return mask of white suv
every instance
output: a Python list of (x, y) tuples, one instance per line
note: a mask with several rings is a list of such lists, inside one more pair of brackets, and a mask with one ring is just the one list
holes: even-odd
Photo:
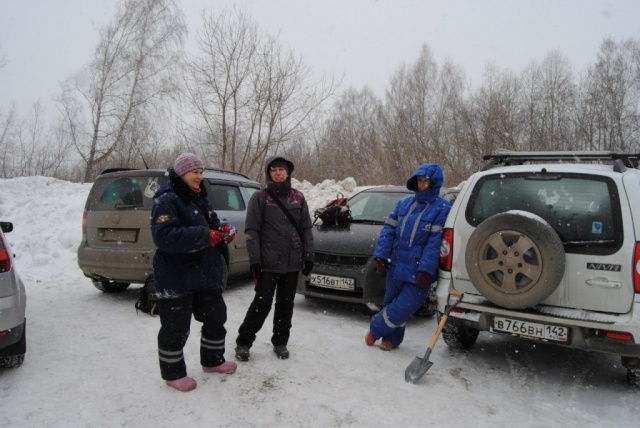
[(502, 152), (486, 156), (487, 165), (465, 182), (446, 222), (443, 238), (437, 291), (439, 312), (444, 314), (451, 288), (464, 293), (461, 301), (451, 314), (442, 337), (450, 347), (467, 348), (474, 344), (480, 331), (505, 334), (532, 340), (620, 356), (630, 385), (640, 386), (640, 172), (637, 168), (640, 155), (605, 152)]

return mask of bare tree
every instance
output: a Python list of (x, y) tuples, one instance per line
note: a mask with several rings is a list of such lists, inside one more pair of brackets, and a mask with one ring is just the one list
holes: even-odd
[(65, 140), (56, 138), (55, 130), (50, 130), (44, 120), (45, 110), (40, 101), (34, 103), (26, 118), (21, 120), (17, 118), (15, 106), (11, 108), (7, 117), (0, 121), (0, 177), (7, 178), (35, 175), (41, 175), (61, 178), (65, 177), (64, 165), (69, 159), (68, 151), (69, 145)]
[(608, 38), (601, 45), (596, 64), (589, 68), (582, 82), (581, 89), (579, 121), (580, 125), (579, 135), (587, 139), (586, 146), (594, 149), (605, 150), (626, 151), (639, 149), (640, 127), (640, 43), (632, 40), (618, 43)]
[(130, 134), (136, 130), (130, 126), (133, 119), (141, 116), (150, 117), (163, 109), (162, 101), (176, 93), (178, 86), (175, 78), (181, 57), (181, 51), (186, 33), (184, 18), (175, 0), (124, 0), (118, 5), (113, 22), (100, 31), (100, 41), (96, 49), (93, 60), (86, 70), (64, 82), (60, 101), (62, 117), (73, 142), (85, 165), (84, 181), (89, 181), (96, 173), (96, 167), (110, 158), (116, 150), (127, 144), (137, 144), (139, 151), (147, 143)]
[(13, 166), (13, 157), (12, 155), (16, 149), (13, 142), (13, 135), (15, 131), (16, 113), (16, 108), (15, 103), (12, 103), (8, 113), (0, 116), (0, 176), (4, 178), (8, 178), (12, 176)]
[(519, 99), (520, 95), (520, 82), (518, 78), (508, 71), (501, 71), (493, 65), (488, 65), (485, 69), (485, 78), (481, 85), (472, 97), (470, 107), (470, 114), (465, 116), (467, 118), (470, 141), (467, 147), (475, 162), (480, 162), (484, 154), (492, 153), (499, 149), (517, 150), (521, 132), (521, 123)]
[(429, 131), (432, 149), (423, 153), (423, 157), (418, 161), (423, 162), (438, 163), (442, 165), (446, 184), (457, 184), (468, 176), (470, 160), (468, 156), (465, 123), (463, 119), (464, 113), (467, 109), (465, 78), (464, 72), (458, 67), (449, 61), (445, 61), (439, 72), (437, 83), (439, 89), (435, 94), (435, 108), (432, 114), (434, 118)]
[(393, 176), (393, 182), (402, 182), (415, 168), (415, 164), (421, 160), (426, 153), (432, 152), (433, 146), (429, 133), (432, 124), (435, 119), (434, 113), (437, 87), (438, 67), (427, 45), (423, 45), (416, 63), (412, 65), (402, 64), (391, 79), (390, 88), (386, 94), (382, 141), (384, 146), (385, 152), (391, 155), (381, 160), (385, 163), (384, 167), (388, 174)]
[(395, 182), (402, 183), (418, 164), (426, 162), (442, 164), (446, 175), (457, 181), (457, 174), (453, 174), (453, 170), (458, 168), (460, 143), (465, 134), (465, 126), (462, 116), (465, 110), (465, 79), (463, 71), (448, 61), (439, 68), (427, 45), (423, 45), (417, 60), (413, 65), (402, 65), (393, 76), (386, 98), (381, 139), (387, 156), (381, 159), (384, 169), (389, 176), (393, 176)]
[(187, 91), (194, 119), (186, 146), (199, 147), (204, 156), (218, 166), (240, 171), (260, 177), (263, 163), (267, 156), (300, 139), (304, 124), (335, 91), (336, 86), (333, 81), (327, 83), (323, 80), (317, 83), (310, 83), (310, 68), (292, 53), (283, 53), (276, 40), (261, 33), (246, 13), (237, 9), (223, 11), (217, 15), (212, 12), (203, 12), (203, 29), (199, 35), (199, 55), (188, 60), (186, 70)]
[(4, 55), (0, 55), (0, 70), (4, 68), (7, 65), (8, 61), (6, 54), (2, 54)]
[(360, 91), (351, 88), (345, 91), (335, 103), (328, 118), (324, 121), (324, 131), (313, 156), (316, 165), (322, 165), (322, 168), (314, 168), (318, 171), (312, 179), (319, 181), (331, 177), (344, 178), (351, 175), (358, 183), (381, 184), (388, 182), (379, 160), (383, 154), (380, 139), (380, 119), (382, 112), (382, 105), (370, 88), (365, 87)]

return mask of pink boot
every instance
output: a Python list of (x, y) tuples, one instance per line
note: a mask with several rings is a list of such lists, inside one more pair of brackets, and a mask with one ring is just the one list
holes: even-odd
[(184, 392), (189, 391), (195, 389), (197, 385), (196, 381), (192, 378), (186, 376), (177, 380), (167, 381), (166, 382), (167, 385), (177, 390)]
[(202, 366), (203, 371), (207, 373), (216, 373), (231, 374), (235, 372), (237, 367), (236, 363), (230, 361), (226, 361), (218, 366), (210, 367)]

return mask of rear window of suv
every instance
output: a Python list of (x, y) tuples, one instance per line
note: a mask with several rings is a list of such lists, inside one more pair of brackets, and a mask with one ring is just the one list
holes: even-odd
[(116, 177), (98, 178), (95, 183), (90, 194), (88, 202), (88, 209), (92, 211), (104, 211), (125, 209), (142, 209), (151, 210), (153, 203), (153, 197), (157, 189), (162, 185), (167, 182), (168, 177), (162, 176), (138, 176), (136, 177)]
[(483, 177), (474, 188), (465, 216), (468, 222), (475, 227), (494, 214), (514, 210), (528, 211), (546, 220), (558, 234), (567, 252), (589, 254), (611, 254), (617, 251), (622, 244), (622, 224), (620, 204), (617, 189), (614, 181), (606, 177), (572, 174), (497, 174)]

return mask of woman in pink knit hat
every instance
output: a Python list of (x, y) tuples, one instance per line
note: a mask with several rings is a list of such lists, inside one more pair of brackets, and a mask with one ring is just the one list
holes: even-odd
[(204, 372), (230, 374), (236, 371), (236, 363), (224, 360), (226, 330), (224, 326), (227, 318), (226, 306), (222, 295), (223, 277), (223, 259), (217, 246), (230, 242), (236, 232), (221, 224), (207, 197), (207, 192), (203, 182), (203, 161), (193, 153), (184, 153), (179, 156), (169, 170), (170, 182), (158, 189), (155, 195), (151, 221), (152, 236), (157, 248), (153, 261), (154, 275), (161, 325), (158, 337), (160, 372), (167, 385), (180, 391), (189, 391), (197, 386), (196, 381), (187, 375), (183, 349), (189, 336), (191, 317), (203, 323), (200, 344), (200, 363)]

